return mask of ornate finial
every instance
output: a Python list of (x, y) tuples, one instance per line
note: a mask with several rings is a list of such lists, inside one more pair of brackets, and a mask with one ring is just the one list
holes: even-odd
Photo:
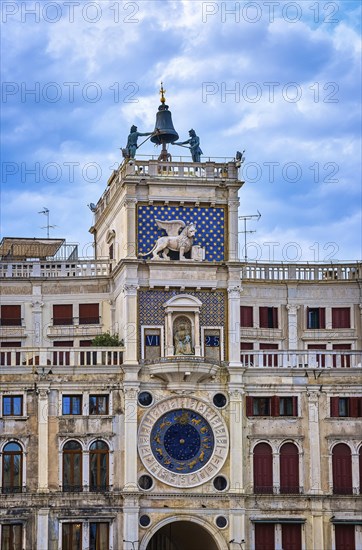
[(160, 90), (161, 98), (160, 100), (162, 104), (165, 104), (166, 99), (165, 98), (164, 93), (165, 95), (166, 90), (163, 89), (163, 84), (161, 81), (161, 88)]

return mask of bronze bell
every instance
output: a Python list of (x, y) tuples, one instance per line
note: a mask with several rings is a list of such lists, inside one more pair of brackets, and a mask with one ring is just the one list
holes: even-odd
[(179, 135), (175, 130), (173, 125), (171, 113), (168, 109), (168, 105), (162, 103), (159, 107), (156, 117), (155, 130), (156, 133), (151, 137), (151, 141), (156, 144), (159, 145), (170, 143), (179, 140)]
[(155, 130), (151, 138), (152, 142), (157, 145), (162, 145), (162, 150), (158, 160), (165, 161), (171, 161), (172, 159), (171, 155), (167, 151), (166, 144), (173, 143), (179, 139), (179, 135), (175, 130), (173, 125), (171, 113), (168, 106), (165, 103), (165, 90), (163, 89), (163, 85), (161, 82), (161, 105), (159, 106), (156, 118)]

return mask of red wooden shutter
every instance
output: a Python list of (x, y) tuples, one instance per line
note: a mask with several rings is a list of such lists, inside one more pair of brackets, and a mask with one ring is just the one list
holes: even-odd
[(271, 523), (255, 523), (255, 550), (275, 550), (275, 541), (274, 530), (275, 526)]
[(349, 416), (357, 418), (359, 415), (359, 398), (357, 397), (350, 397), (349, 400)]
[(274, 307), (273, 310), (273, 328), (278, 328), (278, 308)]
[(280, 401), (279, 396), (272, 396), (271, 399), (271, 416), (280, 416)]
[(268, 328), (268, 307), (259, 307), (259, 320), (260, 328)]
[(301, 524), (286, 523), (282, 525), (282, 546), (283, 550), (302, 550)]
[(251, 306), (241, 306), (240, 311), (240, 326), (243, 327), (253, 327), (253, 307)]
[(355, 526), (351, 525), (335, 524), (335, 550), (356, 550), (355, 539)]
[(21, 326), (21, 305), (1, 305), (1, 326)]
[(338, 308), (332, 308), (332, 328), (350, 328), (350, 308), (336, 307)]
[(336, 445), (333, 449), (332, 458), (333, 484), (333, 492), (336, 494), (352, 494), (352, 473), (351, 452), (349, 447), (345, 444), (341, 443)]
[(64, 304), (53, 305), (53, 325), (73, 325), (73, 308), (72, 304), (62, 305)]
[(254, 479), (254, 493), (262, 493), (273, 494), (273, 473), (272, 450), (268, 444), (264, 443), (258, 443), (254, 449), (253, 457), (254, 457), (253, 465)]
[(79, 324), (99, 324), (99, 303), (93, 303), (91, 304), (79, 304)]
[(293, 416), (298, 416), (298, 398), (297, 396), (293, 396), (292, 398), (293, 402)]
[(246, 415), (249, 416), (253, 416), (253, 397), (250, 396), (246, 396)]
[(319, 308), (319, 328), (321, 329), (325, 329), (325, 308)]
[(299, 493), (299, 455), (297, 447), (292, 443), (286, 443), (281, 447), (280, 454), (280, 492), (284, 494), (287, 493)]
[(333, 417), (339, 417), (339, 397), (331, 397), (330, 400), (330, 416)]

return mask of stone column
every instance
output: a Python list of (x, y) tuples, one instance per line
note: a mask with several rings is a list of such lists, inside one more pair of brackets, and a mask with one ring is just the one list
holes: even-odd
[(43, 508), (38, 510), (37, 515), (37, 530), (36, 541), (37, 543), (36, 550), (48, 550), (49, 546), (48, 541), (48, 532), (49, 512), (49, 508)]
[(138, 285), (134, 284), (126, 284), (123, 286), (124, 298), (124, 312), (125, 314), (124, 319), (126, 324), (124, 334), (124, 342), (125, 348), (124, 359), (124, 363), (130, 365), (138, 365), (137, 338), (137, 293)]
[[(44, 303), (40, 300), (34, 300), (31, 304), (33, 317), (32, 322), (32, 331), (33, 335), (32, 340), (32, 345), (35, 347), (42, 347), (43, 325), (42, 314), (42, 310)], [(35, 291), (39, 289), (34, 288), (34, 293), (36, 293)]]
[(139, 546), (138, 522), (139, 512), (139, 505), (138, 496), (124, 496), (123, 507), (123, 541), (120, 547), (126, 550), (138, 550)]
[(124, 203), (126, 208), (127, 231), (126, 252), (126, 257), (137, 259), (136, 250), (136, 209), (137, 199), (133, 198), (127, 198)]
[(239, 503), (238, 502), (234, 503), (230, 502), (230, 515), (229, 520), (230, 522), (228, 539), (234, 541), (234, 543), (230, 543), (229, 546), (230, 550), (239, 550), (240, 547), (244, 550), (245, 546), (241, 543), (245, 540), (246, 535), (245, 530), (245, 508), (241, 509), (237, 507)]
[[(236, 493), (244, 493), (244, 474), (243, 466), (244, 462), (243, 455), (243, 430), (242, 400), (243, 392), (240, 388), (234, 388), (234, 383), (229, 385), (229, 392), (230, 424), (230, 491)], [(233, 374), (231, 375), (235, 380), (236, 374), (233, 368)], [(242, 378), (241, 368), (237, 378)]]
[(321, 473), (320, 450), (319, 416), (319, 391), (314, 388), (308, 388), (307, 392), (308, 400), (308, 423), (309, 421), (308, 430), (309, 438), (310, 460), (310, 471), (309, 475), (310, 491), (313, 494), (322, 494), (321, 485)]
[(298, 350), (298, 323), (297, 312), (300, 306), (298, 305), (287, 304), (286, 308), (288, 312), (288, 350)]
[(48, 485), (48, 422), (49, 404), (48, 399), (50, 384), (41, 381), (38, 385), (38, 492), (49, 492)]
[[(325, 548), (323, 532), (323, 506), (321, 502), (316, 502), (313, 504), (312, 511), (312, 548)], [(307, 540), (306, 545), (308, 548)]]
[[(139, 384), (134, 380), (124, 382), (125, 411), (124, 412), (124, 467), (124, 491), (128, 491), (133, 492), (138, 491), (137, 480), (137, 397), (139, 388)], [(137, 378), (137, 373), (134, 374), (135, 378)]]
[(228, 213), (228, 240), (225, 234), (225, 243), (228, 242), (228, 258), (224, 258), (229, 261), (239, 261), (239, 253), (238, 230), (238, 209), (240, 202), (238, 198), (238, 190), (229, 188)]
[(240, 293), (242, 289), (240, 285), (235, 285), (228, 289), (228, 354), (229, 366), (240, 366)]

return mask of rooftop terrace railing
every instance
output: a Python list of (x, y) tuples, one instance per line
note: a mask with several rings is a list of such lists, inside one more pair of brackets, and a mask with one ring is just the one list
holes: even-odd
[(260, 263), (256, 262), (254, 263), (245, 263), (242, 267), (242, 280), (277, 281), (291, 280), (306, 281), (326, 281), (349, 280), (355, 280), (362, 279), (362, 262), (332, 263)]
[(74, 262), (64, 261), (2, 261), (0, 264), (0, 278), (29, 278), (33, 277), (46, 278), (79, 277), (97, 277), (110, 275), (110, 261), (105, 259), (101, 260), (96, 260), (86, 259), (84, 260), (78, 260)]

